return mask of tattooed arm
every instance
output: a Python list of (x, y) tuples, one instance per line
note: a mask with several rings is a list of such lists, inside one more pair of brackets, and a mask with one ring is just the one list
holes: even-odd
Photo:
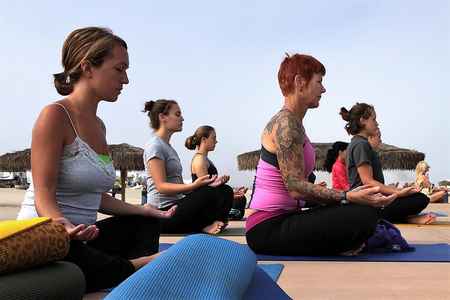
[(285, 185), (291, 197), (296, 198), (303, 197), (309, 199), (313, 199), (318, 202), (323, 203), (335, 203), (339, 201), (341, 197), (341, 192), (308, 182), (305, 178), (304, 169), (304, 156), (303, 147), (305, 135), (302, 123), (298, 120), (294, 114), (286, 110), (282, 110), (270, 121), (265, 130), (265, 133), (269, 133), (273, 138), (276, 149), (276, 154), (282, 177)]

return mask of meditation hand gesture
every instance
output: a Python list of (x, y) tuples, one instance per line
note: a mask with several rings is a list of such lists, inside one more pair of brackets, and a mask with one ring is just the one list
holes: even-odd
[(239, 187), (239, 188), (234, 190), (234, 199), (238, 199), (243, 197), (248, 190), (248, 188), (243, 187)]
[(144, 210), (144, 216), (154, 217), (163, 219), (167, 218), (171, 218), (175, 213), (177, 206), (177, 205), (172, 206), (169, 210), (165, 211), (164, 210), (160, 210), (154, 207), (150, 204), (149, 203), (142, 206)]
[(92, 240), (98, 237), (99, 231), (99, 229), (95, 226), (97, 225), (90, 225), (80, 224), (76, 226), (71, 223), (68, 219), (62, 217), (60, 218), (54, 218), (53, 221), (57, 222), (63, 225), (64, 225), (66, 230), (69, 235), (69, 238), (75, 240), (87, 241)]
[(216, 187), (224, 184), (228, 182), (230, 178), (230, 176), (226, 175), (218, 177), (210, 184), (209, 185), (209, 186), (214, 187)]
[(408, 187), (404, 188), (398, 190), (395, 194), (397, 195), (397, 198), (400, 198), (408, 196), (415, 193), (419, 192), (418, 188), (413, 186)]
[(394, 200), (395, 200), (398, 195), (394, 194), (387, 196), (385, 196), (379, 193), (380, 187), (370, 187), (365, 185), (357, 188), (351, 191), (347, 192), (347, 198), (350, 202), (360, 204), (367, 205), (375, 207), (381, 207), (383, 208), (388, 205)]
[(210, 175), (205, 175), (197, 178), (193, 183), (196, 189), (197, 188), (207, 185), (209, 185), (214, 182), (217, 178), (217, 175), (214, 175), (210, 177)]

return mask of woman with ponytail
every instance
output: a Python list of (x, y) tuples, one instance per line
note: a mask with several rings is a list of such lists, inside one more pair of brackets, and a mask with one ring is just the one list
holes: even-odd
[(349, 185), (346, 167), (345, 163), (346, 157), (346, 150), (348, 146), (348, 143), (338, 141), (333, 144), (331, 149), (328, 150), (326, 160), (324, 166), (327, 171), (331, 173), (332, 187), (334, 189), (342, 191), (349, 191)]
[[(211, 234), (217, 234), (226, 226), (228, 209), (224, 196), (219, 196), (216, 187), (224, 185), (228, 178), (205, 174), (197, 178), (188, 184), (183, 183), (181, 162), (177, 153), (170, 143), (171, 136), (175, 133), (182, 131), (183, 117), (178, 103), (173, 100), (160, 99), (155, 101), (149, 101), (145, 103), (144, 112), (147, 112), (152, 130), (150, 137), (144, 148), (144, 163), (147, 175), (147, 201), (154, 206), (162, 210), (171, 210), (177, 207), (173, 218), (161, 221), (161, 233), (184, 233), (203, 232)], [(191, 139), (189, 144), (195, 144), (195, 140)]]
[[(378, 187), (380, 192), (384, 195), (393, 196), (396, 198), (393, 202), (381, 209), (380, 216), (390, 222), (395, 223), (403, 223), (426, 224), (432, 223), (436, 218), (433, 214), (418, 215), (429, 203), (429, 199), (413, 187), (408, 187), (400, 189), (396, 187), (385, 185), (384, 177), (380, 160), (378, 155), (371, 145), (369, 139), (372, 139), (372, 143), (376, 148), (381, 142), (381, 135), (377, 120), (376, 112), (373, 106), (365, 103), (356, 103), (349, 111), (343, 107), (340, 112), (343, 120), (347, 122), (345, 128), (348, 133), (353, 136), (350, 144), (347, 149), (347, 167), (350, 185), (351, 190), (364, 186)], [(377, 139), (370, 138), (374, 135)]]
[[(210, 151), (214, 151), (217, 141), (216, 133), (214, 128), (210, 126), (201, 126), (195, 131), (193, 135), (187, 138), (185, 144), (186, 148), (190, 150), (196, 150), (191, 163), (192, 182), (201, 176), (208, 175), (212, 176), (218, 174), (218, 171), (212, 161), (208, 158), (208, 154)], [(230, 218), (234, 220), (239, 220), (244, 216), (246, 203), (245, 192), (248, 190), (242, 186), (234, 191), (230, 186), (225, 184), (218, 187), (217, 188), (220, 199), (223, 199), (223, 205), (226, 216), (230, 214)], [(224, 176), (225, 183), (229, 180), (229, 176)], [(233, 211), (229, 210), (233, 207)]]
[[(170, 218), (175, 211), (160, 211), (149, 205), (143, 206), (132, 205), (114, 198), (107, 193), (113, 185), (116, 177), (114, 167), (108, 149), (105, 125), (97, 115), (97, 108), (101, 101), (116, 102), (122, 89), (128, 82), (127, 71), (129, 64), (126, 42), (108, 29), (96, 27), (88, 27), (75, 30), (67, 37), (62, 50), (62, 63), (64, 71), (53, 76), (56, 89), (64, 98), (45, 107), (41, 112), (33, 128), (31, 148), (31, 165), (33, 181), (25, 196), (18, 218), (25, 219), (39, 216), (48, 217), (63, 224), (71, 240), (69, 254), (63, 259), (77, 264), (85, 275), (88, 292), (116, 286), (138, 269), (152, 260), (159, 247), (159, 226), (157, 218)], [(114, 216), (97, 222), (98, 212)]]

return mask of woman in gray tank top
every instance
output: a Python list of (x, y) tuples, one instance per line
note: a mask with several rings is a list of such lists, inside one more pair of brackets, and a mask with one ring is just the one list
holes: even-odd
[[(127, 71), (128, 64), (127, 43), (108, 29), (95, 27), (88, 27), (73, 31), (66, 39), (62, 52), (62, 61), (64, 72), (54, 75), (56, 90), (66, 98), (43, 108), (33, 128), (31, 152), (31, 162), (33, 183), (27, 192), (18, 217), (20, 219), (42, 216), (46, 216), (63, 223), (71, 239), (70, 250), (65, 259), (78, 265), (85, 275), (88, 292), (116, 286), (136, 270), (152, 260), (159, 247), (159, 226), (158, 218), (170, 218), (176, 210), (162, 211), (153, 208), (149, 205), (135, 206), (116, 199), (106, 193), (113, 185), (115, 178), (115, 172), (112, 161), (109, 155), (104, 124), (97, 116), (97, 108), (100, 101), (116, 102), (124, 84), (128, 84)], [(96, 222), (98, 211), (115, 217)]]

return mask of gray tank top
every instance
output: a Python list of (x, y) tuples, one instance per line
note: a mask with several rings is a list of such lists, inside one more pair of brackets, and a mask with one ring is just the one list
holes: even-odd
[[(97, 218), (97, 214), (101, 201), (102, 193), (106, 192), (112, 188), (115, 180), (115, 170), (111, 161), (105, 163), (94, 150), (85, 142), (80, 138), (73, 123), (69, 113), (65, 107), (59, 103), (55, 103), (63, 108), (66, 113), (75, 132), (76, 137), (73, 143), (65, 146), (60, 161), (59, 172), (57, 177), (56, 194), (57, 204), (64, 217), (70, 220), (74, 225), (83, 224), (91, 225), (95, 223)], [(17, 219), (24, 219), (36, 217), (38, 216), (35, 206), (34, 198), (35, 198), (33, 182), (31, 183), (29, 189), (27, 190), (20, 210)]]

